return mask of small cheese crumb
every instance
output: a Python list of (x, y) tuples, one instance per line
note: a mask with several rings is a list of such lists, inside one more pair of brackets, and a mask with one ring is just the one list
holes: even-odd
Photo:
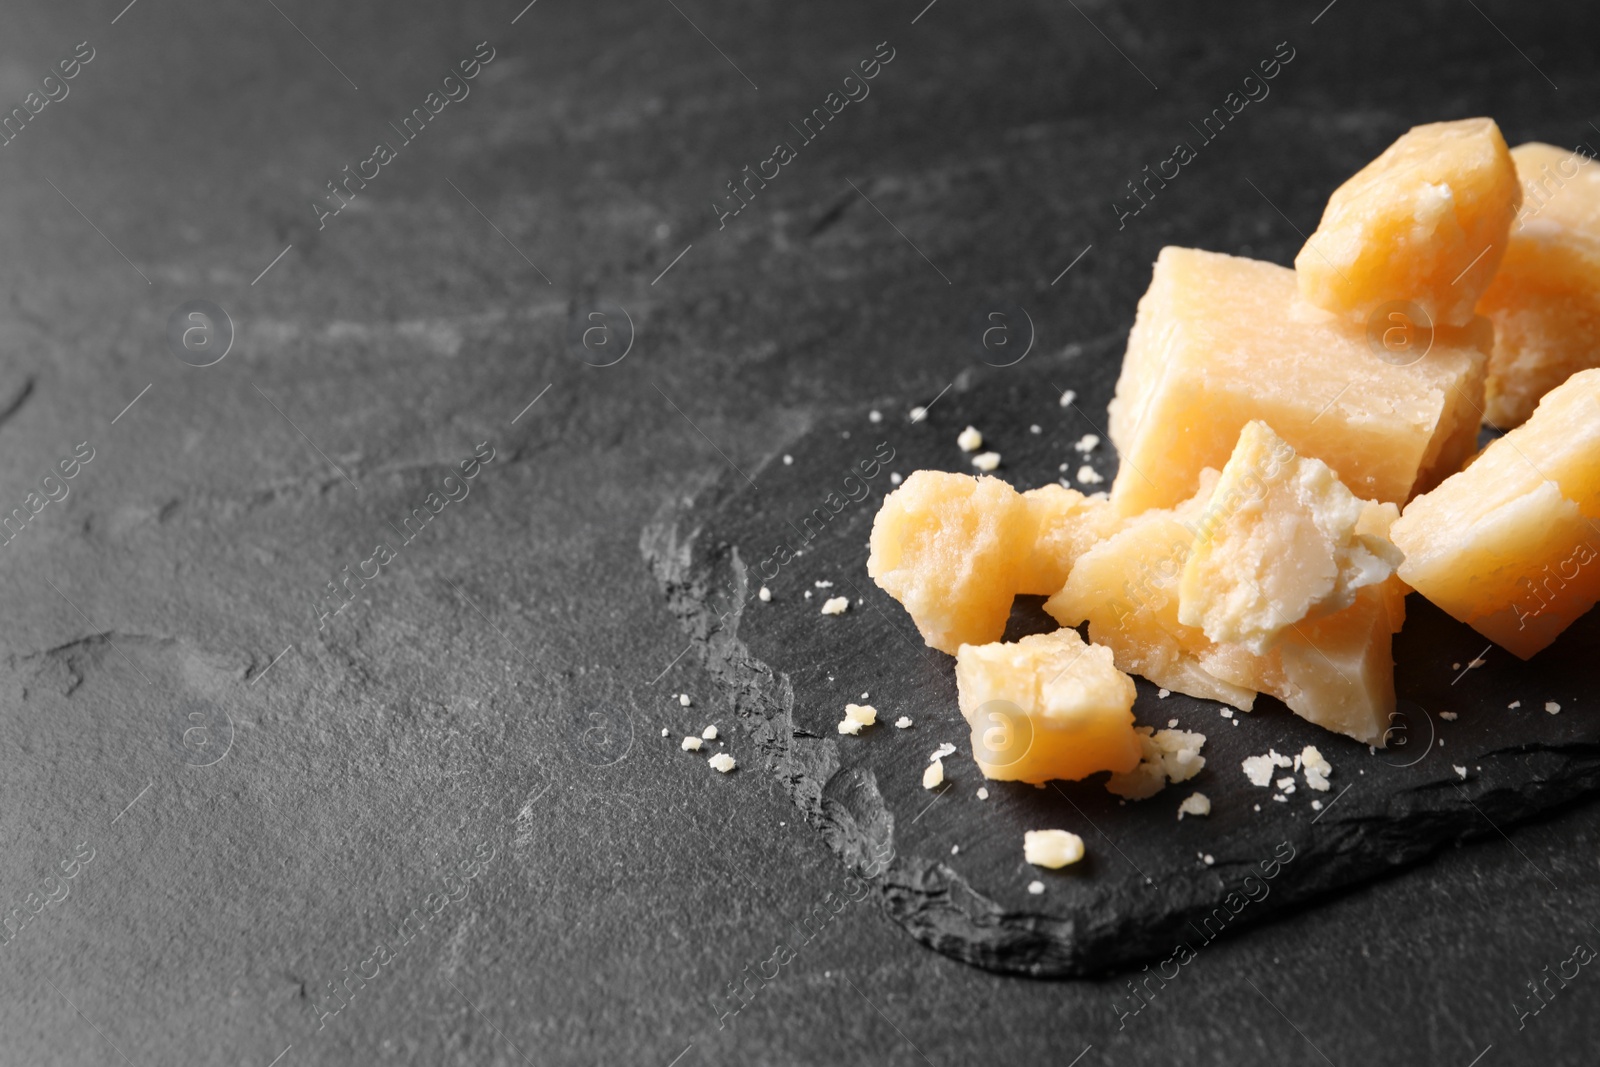
[(1000, 464), (1001, 458), (999, 453), (987, 450), (972, 457), (971, 464), (976, 468), (986, 473), (995, 471)]
[(1171, 695), (1170, 690), (1161, 687), (1158, 691), (1158, 698), (1165, 699)]
[(1026, 890), (1033, 895), (1042, 895), (1045, 890), (1045, 886), (1042, 881), (1034, 880), (1029, 883)]
[(815, 588), (822, 589), (831, 588), (834, 583), (830, 580), (816, 580), (813, 584)]
[(1301, 765), (1307, 786), (1316, 791), (1325, 792), (1329, 790), (1329, 779), (1333, 770), (1331, 765), (1315, 746), (1307, 745), (1297, 759)]
[(786, 454), (781, 458), (784, 465), (788, 466), (793, 464), (793, 459), (792, 455)]
[(840, 721), (835, 725), (838, 733), (854, 736), (859, 735), (865, 724), (853, 719), (847, 718)]
[(930, 762), (939, 760), (948, 755), (953, 754), (956, 750), (956, 746), (949, 743), (941, 743), (938, 747), (929, 757)]
[(1508, 709), (1515, 709), (1520, 708), (1522, 702), (1519, 699), (1508, 704)]
[(680, 748), (684, 751), (700, 751), (703, 743), (701, 738), (690, 736), (686, 736), (682, 739)]
[(1054, 870), (1080, 861), (1085, 854), (1084, 843), (1079, 835), (1064, 830), (1053, 829), (1024, 832), (1024, 855), (1027, 863)]
[(860, 700), (864, 701), (868, 699), (870, 695), (868, 691), (864, 691), (860, 696)]
[(688, 707), (692, 705), (691, 697), (686, 693), (678, 695), (679, 704), (683, 707)]
[(941, 760), (935, 759), (926, 769), (922, 779), (923, 787), (928, 790), (935, 789), (944, 782), (944, 768)]
[(1274, 768), (1291, 767), (1291, 760), (1271, 749), (1267, 754), (1248, 757), (1240, 764), (1246, 776), (1253, 785), (1264, 788), (1271, 785)]
[(1292, 776), (1286, 776), (1277, 779), (1275, 783), (1280, 792), (1286, 796), (1295, 792), (1296, 784)]
[(974, 427), (969, 425), (957, 436), (957, 444), (964, 452), (974, 452), (983, 445), (983, 435)]
[(1181, 803), (1178, 809), (1178, 818), (1180, 822), (1185, 815), (1208, 816), (1211, 810), (1211, 804), (1208, 797), (1201, 793), (1197, 792), (1192, 794)]
[(1168, 728), (1176, 728), (1179, 724), (1179, 720), (1175, 718), (1169, 720), (1167, 724)]
[(1086, 434), (1072, 446), (1075, 450), (1086, 455), (1097, 447), (1101, 440), (1099, 436), (1095, 434)]
[(876, 724), (877, 718), (877, 711), (873, 706), (850, 703), (845, 706), (845, 714), (847, 719), (857, 722), (864, 726)]
[[(1311, 808), (1315, 811), (1320, 811), (1323, 807), (1322, 801), (1314, 798), (1311, 803)], [(1259, 810), (1259, 806), (1257, 806), (1257, 810)]]
[(1287, 796), (1280, 793), (1278, 794), (1274, 794), (1271, 799), (1277, 802), (1287, 803)]
[(702, 732), (701, 737), (706, 740), (715, 740), (718, 736), (718, 728), (714, 725), (707, 725)]
[(976, 793), (977, 798), (980, 800), (986, 800), (989, 796), (989, 790), (985, 787), (979, 787)]
[(772, 601), (772, 593), (768, 587), (761, 586), (758, 592), (758, 599), (762, 602), (766, 603)]
[(727, 753), (717, 753), (710, 758), (709, 763), (711, 767), (721, 773), (729, 773), (737, 767), (737, 761)]
[(1234, 711), (1230, 708), (1225, 707), (1220, 709), (1221, 716), (1226, 719), (1234, 719)]
[(1439, 716), (1442, 720), (1449, 721), (1456, 721), (1458, 717), (1457, 713), (1449, 711), (1439, 711)]
[(1453, 770), (1456, 772), (1461, 779), (1465, 780), (1468, 775), (1468, 770), (1465, 766), (1457, 765), (1452, 765)]
[(1030, 433), (1037, 435), (1042, 433), (1042, 427), (1037, 424), (1031, 424), (1029, 428)]
[(920, 405), (912, 408), (909, 413), (909, 418), (912, 423), (918, 423), (924, 420), (927, 415), (927, 409)]
[(661, 731), (661, 736), (665, 737), (669, 736), (670, 730), (664, 726)]
[(1207, 866), (1211, 866), (1215, 864), (1214, 856), (1210, 854), (1206, 854), (1201, 857), (1203, 862)]
[(1544, 710), (1548, 713), (1553, 715), (1559, 713), (1561, 709), (1561, 705), (1558, 703), (1553, 701), (1545, 702)]
[(1069, 389), (1063, 391), (1059, 399), (1059, 406), (1064, 408), (1071, 406), (1075, 401), (1076, 395), (1075, 391)]
[(869, 412), (868, 417), (870, 422), (876, 424), (882, 422), (882, 415), (880, 411), (874, 409)]
[(1475, 658), (1469, 662), (1468, 667), (1470, 669), (1474, 669), (1479, 668), (1485, 665), (1486, 660), (1482, 658)]
[(903, 715), (898, 717), (894, 724), (897, 729), (905, 729), (910, 728), (913, 724), (912, 718)]
[(1083, 484), (1101, 484), (1105, 479), (1093, 467), (1086, 464), (1080, 466), (1076, 473), (1076, 480)]
[(898, 486), (902, 483), (903, 479), (902, 475), (898, 472), (891, 472), (890, 479), (891, 484)]
[(959, 853), (959, 845), (952, 845), (951, 850), (951, 854), (955, 855)]
[(850, 606), (849, 598), (841, 596), (827, 599), (820, 610), (822, 615), (842, 615)]

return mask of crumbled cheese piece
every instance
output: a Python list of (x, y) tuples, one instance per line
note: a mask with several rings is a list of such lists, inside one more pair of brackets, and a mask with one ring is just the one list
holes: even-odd
[(1030, 433), (1037, 435), (1042, 433), (1042, 427), (1037, 424), (1031, 424), (1029, 428)]
[(863, 691), (859, 699), (863, 701), (867, 700), (870, 695), (868, 691)]
[(979, 800), (987, 800), (990, 794), (986, 787), (980, 787), (977, 791), (976, 795)]
[(1167, 726), (1170, 728), (1176, 728), (1179, 724), (1179, 720), (1175, 718), (1168, 720)]
[(923, 787), (928, 790), (935, 789), (944, 782), (944, 768), (941, 760), (935, 759), (925, 770), (922, 780)]
[(686, 736), (682, 739), (680, 748), (684, 751), (697, 751), (701, 750), (703, 743), (701, 738), (690, 736)]
[(831, 588), (834, 583), (830, 580), (817, 580), (813, 583), (815, 588), (822, 589)]
[(927, 409), (920, 405), (912, 408), (909, 413), (909, 418), (912, 423), (917, 423), (923, 421), (927, 415)]
[(974, 427), (969, 425), (957, 436), (957, 444), (964, 452), (973, 452), (980, 448), (983, 442), (983, 435)]
[(898, 472), (891, 472), (890, 479), (891, 484), (898, 486), (902, 483), (903, 479), (902, 475)]
[(1220, 711), (1221, 716), (1226, 719), (1230, 719), (1234, 718), (1234, 713), (1231, 708), (1223, 707)]
[(1059, 406), (1064, 408), (1071, 406), (1075, 401), (1076, 395), (1075, 391), (1068, 389), (1063, 392), (1059, 399)]
[(1161, 760), (1166, 777), (1172, 782), (1183, 782), (1195, 776), (1205, 766), (1205, 758), (1199, 754), (1206, 740), (1205, 735), (1195, 732), (1170, 729), (1155, 732), (1153, 739), (1161, 752)]
[(1286, 776), (1277, 779), (1275, 784), (1282, 794), (1286, 796), (1295, 792), (1296, 784), (1292, 776)]
[(709, 763), (711, 767), (721, 773), (729, 773), (737, 767), (737, 761), (727, 753), (717, 753), (710, 758)]
[(837, 722), (836, 726), (838, 733), (850, 735), (854, 736), (859, 735), (864, 725), (862, 722), (850, 718), (846, 718)]
[(1454, 662), (1451, 666), (1451, 670), (1459, 670), (1462, 665), (1458, 662)]
[(1099, 436), (1095, 434), (1086, 434), (1072, 446), (1075, 450), (1086, 455), (1097, 447), (1101, 440)]
[(1158, 691), (1158, 698), (1165, 699), (1171, 695), (1169, 690), (1161, 687)]
[(692, 698), (686, 693), (678, 695), (679, 704), (683, 707), (688, 707), (692, 705)]
[(1329, 790), (1329, 779), (1333, 770), (1331, 765), (1315, 746), (1307, 745), (1296, 759), (1302, 769), (1307, 787), (1324, 793)]
[(840, 596), (827, 599), (820, 610), (823, 615), (841, 615), (848, 609), (850, 601), (847, 597)]
[(952, 845), (951, 850), (951, 854), (955, 855), (959, 853), (959, 845)]
[[(1317, 799), (1312, 799), (1311, 806), (1314, 811), (1320, 811), (1323, 807), (1322, 801)], [(1259, 804), (1256, 808), (1259, 812)]]
[(1287, 796), (1280, 793), (1278, 794), (1274, 794), (1271, 799), (1277, 802), (1287, 803)]
[(1248, 757), (1241, 764), (1244, 773), (1252, 784), (1259, 787), (1267, 787), (1271, 784), (1274, 768), (1291, 767), (1291, 760), (1270, 749), (1267, 754)]
[(1178, 818), (1180, 822), (1185, 815), (1208, 816), (1211, 810), (1211, 804), (1208, 797), (1202, 793), (1197, 792), (1192, 794), (1181, 803), (1178, 809)]
[(903, 715), (898, 717), (894, 724), (899, 729), (905, 729), (910, 728), (913, 724), (912, 718)]
[(1468, 770), (1465, 766), (1457, 765), (1452, 765), (1453, 770), (1456, 772), (1461, 779), (1465, 780), (1468, 775)]
[(882, 415), (880, 411), (874, 409), (869, 412), (868, 417), (870, 422), (876, 424), (882, 422)]
[(1042, 881), (1034, 880), (1029, 883), (1026, 890), (1033, 895), (1039, 895), (1043, 894), (1045, 890), (1045, 886)]
[(706, 740), (715, 740), (718, 736), (718, 728), (714, 725), (707, 725), (702, 732), (701, 737)]
[(1486, 660), (1482, 658), (1476, 658), (1469, 662), (1468, 667), (1470, 669), (1474, 669), (1479, 668), (1485, 665)]
[(860, 723), (863, 726), (876, 724), (877, 718), (877, 711), (873, 706), (850, 703), (845, 706), (846, 719)]
[(1207, 866), (1213, 866), (1215, 861), (1214, 858), (1211, 854), (1206, 854), (1201, 857), (1203, 862)]
[(793, 459), (792, 455), (786, 454), (782, 457), (783, 464), (787, 466), (793, 464)]
[(667, 727), (663, 727), (661, 732), (661, 736), (665, 737), (669, 736), (670, 731)]
[(995, 471), (1000, 464), (1001, 458), (999, 453), (992, 451), (986, 451), (971, 457), (971, 464), (976, 468), (986, 473)]
[(941, 743), (938, 747), (929, 757), (930, 762), (939, 760), (948, 755), (953, 754), (956, 750), (956, 746), (950, 743)]
[(1149, 727), (1137, 727), (1142, 750), (1140, 762), (1132, 771), (1112, 774), (1107, 783), (1107, 790), (1126, 799), (1145, 799), (1156, 794), (1170, 781), (1181, 782), (1193, 777), (1205, 764), (1205, 759), (1198, 754), (1206, 739), (1204, 734), (1173, 729), (1154, 731)]
[(812, 598), (812, 590), (805, 590), (803, 593), (804, 599), (809, 600)]
[(1515, 709), (1520, 708), (1522, 702), (1519, 699), (1508, 704), (1508, 709)]
[(1030, 864), (1051, 869), (1058, 869), (1080, 861), (1085, 854), (1084, 842), (1079, 835), (1064, 830), (1053, 829), (1024, 832), (1024, 858)]
[(1091, 466), (1084, 464), (1079, 467), (1076, 473), (1076, 477), (1077, 481), (1083, 484), (1101, 484), (1105, 479)]
[(1458, 717), (1457, 713), (1449, 711), (1441, 711), (1438, 716), (1445, 721), (1455, 721)]
[(758, 592), (758, 599), (763, 602), (770, 602), (772, 599), (772, 594), (769, 588), (765, 586), (761, 586)]
[(1552, 701), (1547, 701), (1544, 706), (1544, 710), (1548, 713), (1553, 715), (1559, 713), (1561, 709), (1561, 705), (1559, 703)]

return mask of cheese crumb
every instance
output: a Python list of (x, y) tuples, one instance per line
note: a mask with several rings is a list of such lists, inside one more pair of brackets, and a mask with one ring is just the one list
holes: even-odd
[(845, 706), (845, 714), (847, 719), (857, 722), (864, 726), (876, 724), (877, 718), (877, 711), (873, 706), (850, 703)]
[(1559, 713), (1561, 709), (1561, 705), (1558, 703), (1553, 701), (1545, 702), (1544, 710), (1548, 713), (1553, 715)]
[(1093, 467), (1086, 464), (1080, 466), (1076, 474), (1077, 481), (1084, 484), (1101, 484), (1105, 479)]
[(1137, 727), (1141, 745), (1141, 761), (1132, 771), (1113, 774), (1107, 782), (1107, 790), (1126, 799), (1142, 800), (1154, 795), (1169, 782), (1181, 782), (1193, 777), (1205, 764), (1205, 759), (1199, 753), (1206, 740), (1206, 736), (1197, 732), (1169, 729), (1154, 731), (1149, 727)]
[(869, 412), (868, 417), (870, 422), (876, 424), (882, 422), (882, 415), (880, 411), (874, 409)]
[(935, 759), (925, 770), (922, 780), (923, 787), (928, 790), (935, 789), (944, 782), (944, 768), (941, 760)]
[(1522, 702), (1519, 699), (1508, 704), (1508, 709), (1515, 709), (1520, 708)]
[(1201, 857), (1203, 862), (1207, 866), (1211, 866), (1215, 864), (1214, 856), (1210, 854), (1206, 854)]
[(1275, 784), (1282, 794), (1286, 796), (1295, 792), (1296, 784), (1292, 776), (1286, 776), (1277, 779)]
[(902, 483), (903, 479), (902, 475), (898, 472), (891, 472), (890, 479), (891, 484), (898, 486)]
[(1453, 770), (1456, 772), (1461, 779), (1465, 780), (1468, 775), (1468, 770), (1465, 766), (1457, 765), (1452, 765)]
[(983, 445), (983, 435), (974, 427), (969, 425), (957, 436), (957, 444), (964, 452), (974, 452)]
[(1033, 895), (1043, 895), (1045, 888), (1043, 881), (1034, 880), (1029, 883), (1026, 890)]
[(971, 462), (974, 467), (986, 473), (995, 471), (1000, 464), (1001, 458), (999, 453), (987, 450), (972, 457)]
[(718, 728), (714, 725), (708, 725), (703, 730), (701, 736), (704, 740), (715, 740), (718, 736)]
[(1442, 720), (1449, 721), (1455, 721), (1458, 717), (1457, 713), (1449, 711), (1439, 711), (1439, 716)]
[(853, 736), (859, 735), (864, 725), (862, 722), (847, 718), (839, 721), (836, 725), (837, 732), (840, 734), (845, 734)]
[(905, 729), (910, 728), (913, 724), (912, 718), (902, 715), (895, 721), (894, 725), (899, 729)]
[(1178, 809), (1178, 818), (1180, 822), (1185, 815), (1208, 816), (1211, 810), (1211, 804), (1208, 797), (1201, 793), (1197, 792), (1192, 794), (1181, 803)]
[(678, 695), (679, 704), (683, 707), (688, 707), (692, 705), (691, 697), (686, 693)]
[(834, 583), (830, 580), (817, 580), (813, 583), (815, 588), (822, 589), (831, 588)]
[(959, 853), (959, 845), (952, 845), (951, 850), (951, 854), (955, 855)]
[(1031, 424), (1029, 428), (1030, 433), (1037, 435), (1042, 433), (1042, 427), (1037, 424)]
[(781, 458), (784, 465), (788, 466), (793, 464), (793, 459), (792, 455), (786, 454)]
[(986, 787), (980, 787), (977, 791), (976, 795), (979, 800), (987, 800), (990, 794)]
[(1470, 669), (1474, 669), (1479, 668), (1485, 665), (1486, 660), (1482, 658), (1475, 658), (1469, 662), (1468, 667)]
[(1307, 786), (1316, 791), (1325, 792), (1329, 790), (1329, 781), (1333, 768), (1316, 747), (1307, 745), (1298, 758)]
[(821, 615), (842, 615), (850, 606), (849, 598), (841, 596), (828, 599), (821, 608)]
[(661, 732), (661, 736), (665, 737), (669, 736), (670, 731), (667, 727), (663, 727)]
[(949, 743), (941, 743), (938, 747), (929, 757), (930, 762), (939, 760), (948, 755), (953, 754), (956, 750), (956, 746)]
[(717, 753), (710, 758), (709, 765), (720, 773), (729, 773), (737, 767), (737, 761), (727, 753)]
[(1158, 691), (1158, 698), (1165, 699), (1171, 695), (1169, 690), (1161, 687)]
[(1075, 391), (1069, 389), (1063, 391), (1059, 399), (1059, 406), (1064, 408), (1071, 406), (1075, 401), (1076, 395)]
[(1270, 750), (1267, 754), (1248, 757), (1240, 764), (1246, 776), (1253, 785), (1264, 788), (1271, 785), (1274, 768), (1290, 767), (1293, 763), (1289, 758), (1279, 754), (1274, 750)]
[(1082, 438), (1073, 445), (1074, 450), (1086, 454), (1094, 450), (1099, 445), (1101, 438), (1095, 434), (1085, 434)]
[(1179, 720), (1175, 718), (1168, 720), (1167, 726), (1170, 728), (1176, 728), (1179, 724)]
[(763, 603), (772, 601), (772, 593), (768, 587), (762, 585), (758, 592), (758, 599)]
[(1084, 842), (1079, 835), (1066, 831), (1053, 829), (1049, 830), (1026, 831), (1024, 835), (1024, 855), (1027, 863), (1054, 870), (1080, 861), (1085, 853)]
[(912, 423), (918, 423), (924, 420), (927, 415), (927, 409), (921, 405), (912, 407), (909, 413), (909, 418)]
[(700, 751), (703, 743), (701, 738), (690, 736), (686, 736), (682, 739), (680, 748), (684, 751)]

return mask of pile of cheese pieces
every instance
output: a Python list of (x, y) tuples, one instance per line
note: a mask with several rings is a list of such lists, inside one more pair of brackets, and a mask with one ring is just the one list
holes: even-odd
[[(1394, 706), (1392, 644), (1412, 589), (1521, 658), (1535, 655), (1600, 598), (1600, 240), (1600, 165), (1542, 144), (1509, 150), (1491, 119), (1418, 126), (1338, 189), (1291, 270), (1266, 262), (1171, 246), (1161, 251), (1132, 329), (1108, 424), (1122, 463), (1107, 500), (1055, 485), (1020, 493), (999, 479), (919, 470), (886, 499), (872, 528), (869, 575), (908, 610), (929, 646), (955, 655), (960, 707), (972, 729), (973, 754), (986, 777), (1037, 783), (1110, 771), (1114, 790), (1138, 797), (1197, 771), (1191, 736), (1134, 726), (1132, 673), (1165, 688), (1249, 710), (1258, 692), (1273, 695), (1305, 719), (1370, 745), (1382, 745)], [(1043, 595), (1060, 631), (1001, 642), (1015, 594)], [(1474, 456), (1481, 421), (1511, 431)]]

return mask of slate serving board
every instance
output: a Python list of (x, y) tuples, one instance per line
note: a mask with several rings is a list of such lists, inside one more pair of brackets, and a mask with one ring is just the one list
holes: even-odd
[[(1394, 639), (1399, 706), (1386, 748), (1377, 751), (1304, 722), (1271, 697), (1259, 698), (1254, 712), (1225, 718), (1218, 703), (1158, 691), (1140, 678), (1135, 713), (1139, 724), (1201, 731), (1207, 765), (1197, 777), (1141, 802), (1122, 802), (1104, 789), (1104, 776), (1046, 787), (985, 781), (971, 760), (968, 730), (957, 707), (952, 658), (923, 645), (906, 613), (866, 577), (867, 539), (891, 471), (972, 470), (954, 438), (970, 422), (1004, 458), (998, 473), (1023, 490), (1075, 475), (1084, 460), (1071, 443), (1103, 428), (1122, 347), (1113, 341), (956, 382), (917, 424), (906, 417), (917, 397), (880, 403), (828, 417), (777, 450), (757, 471), (729, 472), (691, 502), (673, 506), (645, 531), (640, 544), (669, 602), (760, 750), (745, 752), (740, 774), (776, 774), (807, 819), (854, 872), (872, 882), (886, 910), (916, 938), (946, 955), (992, 970), (1038, 976), (1084, 975), (1142, 963), (1168, 975), (1211, 941), (1333, 892), (1424, 860), (1453, 842), (1491, 835), (1600, 786), (1600, 728), (1594, 721), (1587, 668), (1600, 635), (1600, 613), (1591, 613), (1531, 662), (1523, 663), (1412, 594), (1405, 629)], [(1313, 793), (1301, 777), (1284, 802), (1246, 780), (1240, 761), (1272, 749), (1292, 755), (1314, 743), (1335, 767), (1329, 792)], [(1051, 827), (1077, 831), (1087, 842), (1086, 860), (1062, 871), (1042, 871), (1022, 861), (1023, 831)], [(836, 734), (843, 707), (867, 693), (880, 721), (856, 738)], [(1007, 639), (1054, 628), (1036, 598), (1019, 599)], [(929, 756), (942, 741), (954, 744), (942, 789), (926, 792), (920, 782)], [(1210, 817), (1176, 819), (1178, 803), (1196, 789), (1211, 799)], [(1087, 458), (1109, 484), (1117, 462), (1107, 441)], [(853, 603), (843, 616), (822, 616), (824, 599), (843, 594)], [(1071, 407), (1057, 402), (1063, 388), (1078, 393)], [(908, 730), (891, 725), (902, 714), (915, 720)]]

